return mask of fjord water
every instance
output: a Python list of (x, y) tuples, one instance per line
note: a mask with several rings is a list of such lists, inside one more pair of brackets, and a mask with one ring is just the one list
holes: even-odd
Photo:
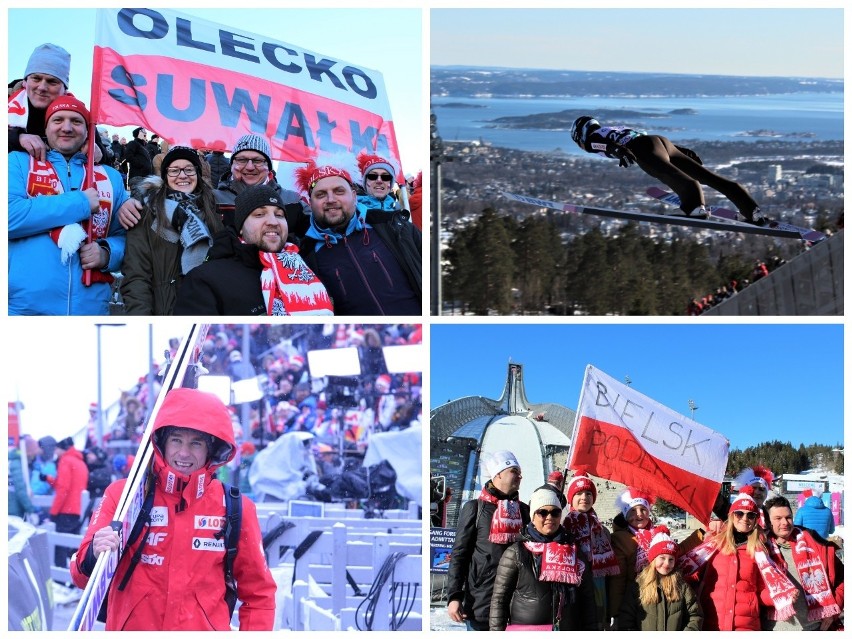
[[(576, 98), (432, 98), (432, 110), (436, 114), (439, 134), (446, 141), (482, 140), (492, 145), (528, 151), (552, 151), (557, 148), (569, 153), (581, 153), (572, 142), (567, 131), (496, 128), (488, 120), (508, 116), (522, 116), (567, 110), (581, 114), (596, 115), (606, 124), (627, 124), (665, 135), (674, 140), (731, 141), (739, 142), (762, 139), (776, 139), (780, 141), (843, 140), (843, 93), (792, 93), (751, 96), (700, 97)], [(605, 117), (604, 111), (634, 111), (664, 115), (680, 109), (691, 109), (694, 114), (675, 114), (664, 117), (630, 116), (619, 122), (617, 116)], [(767, 135), (759, 137), (754, 135), (757, 130)], [(771, 132), (779, 137), (768, 137)]]

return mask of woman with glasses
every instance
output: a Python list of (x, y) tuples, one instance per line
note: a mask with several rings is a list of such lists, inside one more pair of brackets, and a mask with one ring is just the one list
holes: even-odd
[(489, 622), (489, 630), (596, 630), (595, 603), (590, 559), (561, 524), (562, 508), (557, 493), (547, 486), (542, 486), (534, 491), (529, 501), (531, 522), (522, 530), (520, 540), (505, 550), (499, 562), (492, 595)]
[(147, 178), (140, 184), (141, 200), (144, 206), (142, 220), (127, 232), (127, 247), (122, 267), (123, 277), (120, 289), (127, 313), (135, 315), (168, 315), (172, 314), (180, 283), (188, 272), (203, 262), (212, 243), (213, 237), (222, 227), (212, 189), (201, 177), (201, 159), (194, 149), (183, 146), (173, 146), (164, 158), (160, 170), (160, 177)]
[(744, 486), (732, 504), (724, 528), (679, 559), (685, 578), (699, 583), (700, 602), (705, 618), (703, 630), (761, 630), (761, 609), (768, 609), (767, 616), (775, 620), (785, 620), (794, 614), (793, 604), (798, 595), (796, 587), (768, 556), (761, 531), (758, 526), (759, 507), (754, 498), (754, 489), (750, 486)]

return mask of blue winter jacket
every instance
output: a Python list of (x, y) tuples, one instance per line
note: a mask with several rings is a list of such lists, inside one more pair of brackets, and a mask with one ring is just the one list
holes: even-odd
[(829, 508), (825, 506), (820, 497), (812, 496), (806, 499), (802, 507), (798, 509), (794, 518), (794, 525), (813, 530), (825, 539), (834, 532), (835, 526), (833, 514)]
[[(111, 286), (107, 283), (99, 283), (86, 287), (82, 282), (83, 272), (78, 253), (71, 256), (67, 265), (62, 265), (59, 248), (48, 233), (52, 229), (88, 219), (90, 215), (88, 200), (81, 191), (86, 157), (83, 153), (77, 153), (68, 160), (59, 152), (49, 149), (46, 159), (51, 162), (64, 189), (62, 195), (27, 197), (26, 186), (29, 169), (29, 155), (23, 152), (13, 152), (8, 154), (8, 211), (9, 223), (8, 286), (10, 315), (108, 315)], [(109, 167), (103, 167), (113, 186), (113, 213), (106, 241), (110, 249), (110, 260), (105, 272), (119, 271), (125, 250), (125, 232), (118, 220), (117, 211), (128, 198), (120, 173)]]

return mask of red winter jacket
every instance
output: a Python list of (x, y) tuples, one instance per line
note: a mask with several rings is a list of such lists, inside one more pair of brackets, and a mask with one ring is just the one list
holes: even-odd
[(752, 630), (757, 631), (761, 630), (759, 605), (770, 607), (773, 603), (764, 584), (754, 558), (748, 554), (745, 544), (740, 544), (735, 554), (725, 555), (717, 551), (708, 562), (705, 568), (702, 580), (700, 601), (704, 614), (703, 630)]
[[(224, 523), (225, 510), (223, 485), (212, 477), (213, 470), (233, 457), (235, 450), (230, 419), (221, 401), (214, 405), (204, 392), (179, 388), (170, 392), (159, 411), (154, 428), (154, 442), (158, 429), (175, 424), (211, 434), (218, 438), (208, 465), (188, 476), (178, 473), (165, 464), (161, 451), (155, 443), (153, 468), (156, 484), (150, 531), (125, 552), (110, 586), (106, 630), (230, 630), (230, 618), (224, 596), (224, 539), (214, 539)], [(262, 549), (262, 540), (254, 504), (243, 495), (241, 531), (234, 566), (238, 598), (242, 603), (239, 612), (240, 630), (272, 630), (274, 618), (276, 586), (267, 567)], [(107, 487), (103, 501), (92, 517), (90, 525), (71, 567), (74, 583), (82, 588), (89, 580), (80, 567), (85, 566), (94, 533), (112, 520), (125, 480), (120, 480)], [(116, 590), (127, 571), (132, 552), (142, 543), (147, 544), (124, 591)]]
[(78, 516), (82, 514), (81, 502), (82, 491), (87, 489), (89, 473), (81, 452), (71, 447), (60, 456), (57, 465), (57, 474), (54, 483), (55, 495), (48, 514), (53, 515), (69, 514)]

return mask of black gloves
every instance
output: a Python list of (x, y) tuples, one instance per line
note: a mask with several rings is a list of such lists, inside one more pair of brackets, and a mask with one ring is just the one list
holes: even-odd
[(619, 145), (613, 145), (611, 152), (616, 157), (619, 159), (619, 166), (627, 168), (636, 162), (635, 155), (630, 150), (623, 146)]

